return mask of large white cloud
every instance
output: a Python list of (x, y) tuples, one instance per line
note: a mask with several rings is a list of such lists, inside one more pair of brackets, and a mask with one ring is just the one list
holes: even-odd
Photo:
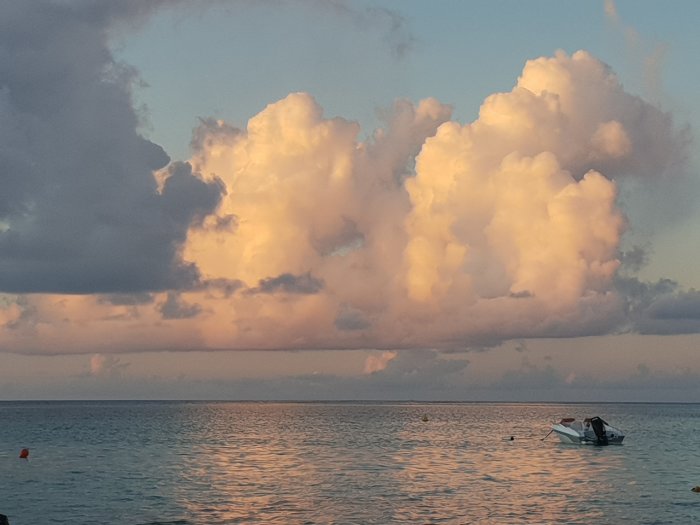
[[(63, 77), (64, 83), (38, 84), (32, 75), (52, 76), (56, 64), (66, 64), (65, 50), (51, 50), (56, 35), (43, 35), (41, 50), (55, 54), (55, 63), (23, 72), (6, 52), (0, 59), (6, 80), (0, 91), (0, 160), (7, 168), (7, 198), (0, 202), (0, 288), (10, 292), (70, 292), (84, 295), (5, 295), (0, 303), (1, 344), (14, 352), (94, 352), (207, 349), (372, 348), (391, 350), (406, 348), (459, 349), (514, 338), (588, 335), (612, 331), (629, 323), (629, 302), (619, 293), (619, 248), (627, 223), (618, 203), (619, 186), (632, 179), (642, 186), (672, 175), (668, 168), (683, 147), (669, 115), (625, 91), (610, 68), (584, 51), (529, 60), (512, 91), (487, 97), (475, 122), (463, 124), (451, 120), (451, 108), (431, 98), (415, 104), (401, 99), (386, 114), (386, 124), (364, 141), (357, 123), (338, 117), (328, 118), (310, 93), (294, 93), (266, 107), (243, 128), (206, 118), (194, 134), (192, 158), (168, 164), (161, 149), (139, 136), (130, 97), (130, 77), (110, 56), (104, 33), (116, 17), (139, 9), (125, 2), (122, 10), (96, 9), (103, 17), (86, 28), (67, 5), (51, 4), (63, 27), (95, 31), (65, 38), (71, 48), (87, 39), (96, 46)], [(14, 52), (30, 49), (23, 36), (4, 37), (3, 47)], [(50, 101), (62, 96), (61, 107)]]
[[(357, 125), (339, 118), (327, 119), (311, 96), (297, 93), (271, 105), (251, 120), (246, 130), (236, 130), (222, 122), (205, 122), (196, 135), (197, 150), (190, 162), (199, 173), (222, 179), (228, 191), (217, 212), (203, 227), (191, 230), (184, 254), (187, 260), (196, 263), (207, 280), (241, 280), (249, 289), (212, 306), (211, 319), (228, 319), (224, 329), (207, 329), (213, 347), (457, 347), (515, 337), (603, 333), (617, 326), (625, 312), (612, 282), (619, 264), (617, 256), (626, 221), (616, 205), (618, 177), (650, 178), (661, 174), (676, 148), (670, 117), (625, 91), (607, 66), (583, 51), (570, 56), (562, 53), (528, 62), (514, 90), (487, 98), (476, 121), (466, 125), (448, 121), (450, 109), (431, 99), (414, 106), (398, 102), (388, 125), (367, 143), (359, 142)], [(649, 142), (656, 134), (668, 136), (650, 148)], [(414, 174), (407, 173), (418, 150)], [(285, 280), (288, 286), (268, 286)]]

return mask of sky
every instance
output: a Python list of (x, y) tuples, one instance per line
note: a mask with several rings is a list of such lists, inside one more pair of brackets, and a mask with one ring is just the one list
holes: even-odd
[(0, 399), (116, 399), (632, 401), (700, 401), (700, 271), (698, 146), (700, 3), (688, 0), (665, 6), (649, 1), (564, 2), (333, 0), (206, 1), (146, 0), (31, 0), (0, 5)]

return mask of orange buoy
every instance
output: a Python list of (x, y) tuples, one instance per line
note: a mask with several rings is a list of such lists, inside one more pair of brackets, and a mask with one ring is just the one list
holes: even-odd
[(28, 459), (29, 453), (29, 449), (25, 448), (23, 448), (20, 453), (19, 458), (26, 459)]

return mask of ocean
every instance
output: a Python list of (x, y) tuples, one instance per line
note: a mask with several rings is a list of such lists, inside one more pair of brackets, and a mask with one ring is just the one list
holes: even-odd
[[(0, 407), (0, 513), (8, 515), (10, 525), (72, 524), (196, 525), (221, 524), (543, 524), (552, 523), (700, 524), (700, 495), (690, 489), (700, 483), (700, 404), (378, 403), (92, 402), (1, 402)], [(607, 447), (562, 445), (553, 434), (543, 440), (552, 423), (563, 417), (581, 418), (598, 415), (627, 433), (624, 445)], [(29, 459), (19, 459), (21, 448), (29, 448)]]

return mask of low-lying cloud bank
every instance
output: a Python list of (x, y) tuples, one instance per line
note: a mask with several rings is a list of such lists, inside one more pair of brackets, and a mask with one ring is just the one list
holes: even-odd
[[(327, 117), (311, 94), (295, 93), (266, 107), (243, 128), (206, 118), (194, 133), (190, 160), (171, 162), (160, 147), (138, 135), (139, 120), (131, 102), (134, 73), (114, 60), (106, 43), (109, 27), (140, 12), (134, 3), (87, 19), (77, 5), (52, 3), (50, 12), (36, 11), (35, 31), (25, 34), (12, 29), (28, 12), (29, 7), (4, 8), (0, 24), (0, 160), (4, 190), (0, 200), (0, 342), (8, 352), (64, 353), (208, 349), (309, 349), (348, 348), (461, 350), (517, 338), (570, 337), (635, 330), (645, 333), (686, 333), (700, 330), (700, 297), (671, 282), (641, 283), (630, 272), (640, 257), (621, 257), (622, 238), (630, 224), (621, 209), (620, 192), (684, 184), (687, 135), (676, 129), (670, 115), (626, 91), (609, 67), (584, 51), (528, 60), (513, 90), (487, 97), (475, 122), (463, 124), (451, 120), (451, 107), (429, 98), (416, 104), (400, 99), (388, 113), (385, 126), (363, 142), (357, 122)], [(660, 198), (656, 206), (674, 206)]]
[(510, 363), (498, 374), (489, 373), (479, 361), (480, 355), (448, 355), (435, 351), (405, 350), (407, 351), (377, 353), (367, 359), (369, 365), (382, 364), (375, 369), (366, 369), (362, 374), (342, 375), (323, 373), (279, 375), (259, 377), (205, 378), (187, 374), (161, 375), (141, 372), (132, 361), (135, 356), (98, 355), (80, 357), (85, 360), (84, 371), (66, 378), (50, 378), (38, 385), (11, 378), (4, 381), (2, 395), (4, 399), (146, 399), (261, 400), (393, 400), (416, 401), (550, 401), (599, 402), (603, 401), (696, 402), (700, 399), (700, 375), (687, 367), (656, 368), (645, 365), (643, 359), (631, 362), (627, 368), (602, 375), (571, 371), (558, 354), (550, 358), (524, 350), (518, 358), (509, 353)]

